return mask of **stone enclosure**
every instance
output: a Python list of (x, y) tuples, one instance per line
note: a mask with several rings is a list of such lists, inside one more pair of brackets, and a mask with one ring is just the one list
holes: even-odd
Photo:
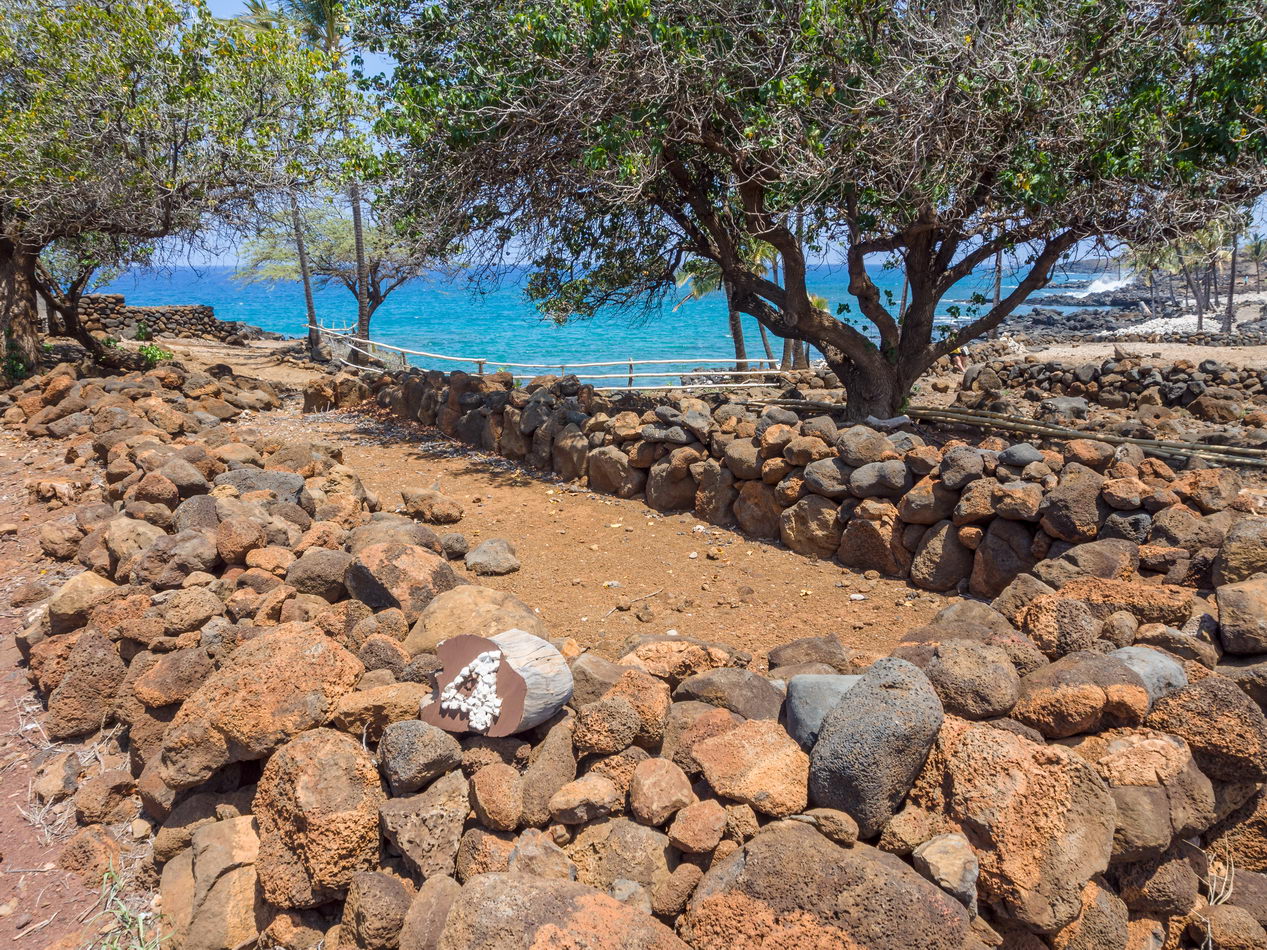
[(117, 294), (85, 295), (80, 304), (81, 322), (85, 329), (94, 334), (134, 338), (142, 324), (152, 336), (215, 340), (233, 345), (244, 345), (247, 340), (260, 338), (262, 331), (242, 323), (221, 321), (215, 317), (213, 308), (206, 305), (133, 306), (126, 304), (124, 296)]
[(572, 379), (545, 378), (515, 389), (507, 377), (413, 372), (375, 377), (369, 384), (349, 373), (313, 381), (305, 395), (305, 408), (317, 410), (372, 400), (401, 417), (436, 427), (463, 442), (620, 497), (639, 497), (658, 511), (691, 511), (708, 523), (737, 527), (752, 537), (778, 540), (799, 553), (900, 577), (928, 590), (994, 597), (1016, 576), (1087, 541), (1117, 539), (1139, 545), (1143, 575), (1167, 582), (1206, 586), (1227, 531), (1251, 506), (1239, 497), (1243, 479), (1232, 469), (1175, 470), (1131, 446), (1115, 447), (1087, 438), (1045, 448), (993, 438), (934, 447), (908, 432), (885, 433), (864, 426), (840, 427), (825, 414), (803, 420), (788, 408), (746, 406), (738, 396), (677, 397), (639, 402), (598, 393)]
[(41, 806), (71, 810), (79, 828), (59, 860), (92, 880), (113, 863), (136, 868), (134, 883), (156, 887), (166, 946), (178, 950), (743, 950), (1124, 950), (1267, 945), (1267, 527), (1259, 496), (1227, 469), (1178, 472), (1086, 439), (1055, 450), (991, 443), (933, 448), (909, 437), (698, 400), (620, 406), (562, 379), (515, 391), (497, 377), (324, 378), (305, 393), (312, 410), (370, 401), (600, 489), (778, 536), (808, 554), (908, 574), (914, 583), (980, 595), (954, 601), (885, 657), (849, 650), (832, 638), (789, 638), (763, 658), (723, 644), (670, 636), (634, 637), (604, 655), (555, 639), (573, 680), (568, 706), (535, 728), (510, 736), (455, 735), (424, 722), (445, 640), (517, 629), (551, 639), (530, 605), (473, 581), (431, 526), (461, 524), (462, 513), (433, 492), (405, 485), (406, 513), (386, 512), (332, 443), (264, 438), (245, 414), (279, 404), (271, 387), (222, 370), (215, 376), (171, 366), (102, 380), (62, 366), (0, 397), (3, 420), (30, 438), (59, 437), (86, 472), (78, 497), (40, 533), (46, 556), (72, 569), (63, 584), (20, 592), (29, 619), (18, 639), (52, 739), (100, 744), (89, 764), (69, 750), (50, 749), (31, 791)]

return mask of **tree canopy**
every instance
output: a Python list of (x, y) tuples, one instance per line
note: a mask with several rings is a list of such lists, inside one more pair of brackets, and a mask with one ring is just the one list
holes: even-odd
[[(345, 208), (331, 201), (303, 212), (301, 225), (312, 279), (319, 287), (334, 282), (357, 296), (358, 269), (352, 217)], [(394, 290), (412, 278), (422, 275), (434, 260), (418, 253), (414, 242), (375, 222), (364, 233), (367, 277), (367, 300), (371, 315)], [(296, 281), (301, 278), (299, 256), (292, 222), (288, 213), (278, 215), (243, 247), (242, 260), (235, 277), (246, 282)]]
[[(397, 217), (438, 216), (479, 265), (529, 264), (529, 294), (550, 315), (585, 316), (603, 306), (645, 303), (672, 289), (675, 271), (690, 257), (715, 262), (733, 288), (736, 305), (776, 333), (815, 344), (847, 385), (851, 415), (891, 414), (930, 362), (992, 328), (1047, 279), (1055, 262), (1082, 242), (1108, 235), (1143, 243), (1170, 241), (1225, 216), (1267, 190), (1267, 27), (1257, 0), (1144, 0), (983, 2), (976, 0), (737, 0), (723, 5), (684, 0), (367, 0), (362, 26), (397, 63), (385, 129), (394, 142)], [(1003, 250), (1019, 267), (1017, 287), (992, 307), (979, 300), (966, 327), (935, 341), (932, 321), (950, 287)], [(817, 253), (839, 257), (848, 269), (852, 302), (835, 315), (813, 305), (806, 270)], [(910, 296), (904, 313), (876, 287), (865, 265), (886, 258), (905, 270)], [(773, 245), (782, 261), (777, 281), (744, 254), (755, 240)]]
[(286, 189), (309, 142), (328, 122), (323, 104), (340, 95), (344, 80), (332, 82), (322, 52), (305, 47), (291, 31), (254, 31), (245, 24), (214, 19), (203, 5), (153, 0), (120, 0), (107, 4), (70, 0), (9, 0), (0, 25), (0, 274), (10, 289), (6, 326), (20, 351), (30, 352), (35, 259), (46, 245), (87, 233), (139, 241), (171, 236), (190, 238), (209, 228), (238, 225), (256, 213), (262, 196)]

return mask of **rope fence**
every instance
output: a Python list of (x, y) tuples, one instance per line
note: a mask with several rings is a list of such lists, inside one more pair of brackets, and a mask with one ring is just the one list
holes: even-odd
[[(768, 364), (769, 369), (737, 370), (731, 368), (737, 361), (734, 355), (716, 358), (650, 359), (643, 360), (628, 358), (620, 360), (588, 361), (583, 360), (540, 363), (495, 360), (487, 357), (461, 357), (393, 346), (355, 336), (345, 331), (356, 327), (333, 328), (317, 327), (319, 334), (342, 347), (401, 369), (409, 367), (409, 357), (475, 366), (476, 375), (484, 375), (490, 365), (500, 370), (541, 370), (575, 376), (586, 381), (624, 380), (625, 385), (595, 385), (595, 391), (622, 391), (635, 389), (642, 391), (712, 389), (719, 388), (762, 388), (788, 381), (789, 374), (777, 368), (777, 361), (767, 358), (746, 359), (742, 362), (752, 365)], [(725, 377), (725, 381), (693, 383), (683, 381), (692, 375), (691, 371), (639, 371), (638, 367), (693, 366), (699, 369), (717, 366), (716, 375)], [(577, 370), (610, 368), (623, 366), (626, 371), (618, 373), (584, 373)], [(678, 382), (658, 384), (634, 383), (638, 380), (670, 379), (677, 376)], [(517, 381), (528, 380), (541, 373), (512, 373), (512, 378)], [(761, 377), (762, 382), (730, 382), (735, 378)], [(341, 363), (353, 366), (347, 359), (339, 357)]]

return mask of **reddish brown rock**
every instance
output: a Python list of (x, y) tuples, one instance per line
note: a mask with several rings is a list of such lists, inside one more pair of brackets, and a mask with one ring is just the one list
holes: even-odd
[(1258, 705), (1230, 680), (1220, 676), (1211, 676), (1171, 692), (1157, 701), (1145, 722), (1147, 726), (1178, 736), (1187, 742), (1201, 771), (1211, 778), (1223, 782), (1267, 781), (1267, 721)]
[(669, 838), (673, 846), (686, 853), (706, 853), (712, 851), (720, 841), (727, 827), (727, 814), (725, 808), (714, 799), (706, 799), (686, 806), (676, 813), (668, 832)]
[(1118, 659), (1092, 652), (1074, 652), (1031, 673), (1022, 679), (1020, 696), (1011, 713), (1012, 718), (1039, 731), (1047, 738), (1063, 738), (1080, 733), (1099, 731), (1107, 727), (1137, 725), (1149, 712), (1149, 692), (1140, 676)]
[(668, 684), (640, 670), (632, 669), (626, 671), (608, 691), (605, 698), (621, 698), (631, 705), (639, 717), (639, 727), (634, 741), (640, 746), (651, 748), (659, 746), (663, 738), (665, 723), (672, 700)]
[(624, 797), (610, 778), (598, 772), (593, 771), (565, 785), (550, 799), (549, 805), (552, 819), (562, 824), (569, 825), (583, 824), (606, 816), (618, 810), (623, 803)]
[(1126, 611), (1133, 615), (1139, 623), (1161, 623), (1182, 628), (1192, 613), (1194, 595), (1192, 590), (1170, 585), (1143, 584), (1136, 582), (1085, 577), (1071, 580), (1061, 588), (1060, 595), (1066, 598), (1082, 601), (1102, 620), (1119, 611)]
[(487, 950), (494, 947), (523, 947), (532, 950), (575, 948), (587, 950), (690, 950), (672, 931), (647, 914), (580, 883), (515, 874), (491, 873), (475, 878), (453, 897), (438, 929), (432, 924), (433, 941), (424, 944), (415, 930), (409, 937), (411, 950), (420, 950), (424, 947), (442, 947), (446, 950)]
[(315, 729), (296, 737), (272, 755), (261, 776), (253, 805), (260, 830), (259, 877), (265, 898), (274, 906), (288, 908), (314, 907), (342, 896), (356, 873), (374, 867), (379, 852), (379, 806), (386, 800), (374, 761), (357, 740), (335, 730)]
[(98, 730), (109, 718), (113, 700), (126, 675), (126, 668), (115, 647), (105, 636), (94, 630), (87, 630), (77, 638), (65, 659), (65, 670), (48, 699), (48, 713), (43, 727), (51, 739), (59, 740), (87, 734)]
[(664, 824), (679, 810), (696, 801), (689, 779), (681, 768), (669, 760), (661, 758), (650, 758), (637, 765), (633, 773), (629, 789), (630, 808), (637, 820), (645, 824), (658, 827)]
[(898, 858), (861, 844), (849, 849), (839, 847), (802, 822), (776, 822), (724, 860), (715, 862), (696, 888), (678, 930), (694, 950), (730, 950), (796, 948), (858, 950), (959, 950), (968, 945), (969, 914), (961, 905)]
[(327, 720), (341, 696), (352, 689), (364, 670), (359, 661), (333, 641), (306, 625), (293, 625), (257, 636), (234, 651), (223, 665), (182, 705), (163, 740), (161, 773), (165, 783), (176, 790), (197, 785), (229, 762), (263, 758), (294, 736)]
[(1107, 786), (1089, 763), (1066, 749), (1034, 743), (1012, 732), (948, 717), (908, 801), (932, 813), (942, 815), (966, 835), (981, 861), (980, 892), (984, 900), (1001, 902), (1012, 917), (1041, 932), (1055, 932), (1078, 915), (1084, 882), (1107, 868), (1112, 850), (1115, 808)]
[(744, 721), (742, 717), (728, 710), (701, 701), (673, 702), (666, 720), (661, 755), (672, 760), (690, 775), (697, 775), (702, 770), (693, 753), (694, 745), (703, 740), (729, 731)]
[(508, 833), (489, 831), (479, 827), (472, 827), (465, 832), (460, 840), (455, 860), (455, 872), (459, 881), (466, 882), (477, 875), (509, 871), (509, 858), (514, 849), (514, 837)]
[(415, 545), (392, 543), (369, 545), (360, 551), (347, 568), (344, 581), (350, 595), (377, 610), (396, 607), (402, 610), (408, 623), (415, 623), (429, 603), (439, 594), (457, 587), (459, 583), (450, 566), (440, 555)]
[(496, 762), (479, 769), (472, 778), (470, 791), (472, 807), (480, 821), (489, 829), (497, 831), (514, 831), (523, 819), (523, 784), (521, 775), (514, 767)]
[(766, 815), (783, 817), (803, 810), (807, 803), (809, 758), (781, 726), (771, 721), (749, 721), (719, 735), (695, 743), (692, 750), (708, 783), (719, 795), (747, 804)]

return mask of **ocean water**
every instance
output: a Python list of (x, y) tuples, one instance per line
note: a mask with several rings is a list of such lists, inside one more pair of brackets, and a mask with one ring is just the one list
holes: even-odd
[[(512, 363), (559, 365), (626, 360), (715, 360), (718, 368), (734, 361), (723, 295), (717, 293), (700, 300), (671, 299), (649, 312), (603, 312), (593, 318), (560, 326), (542, 316), (525, 297), (522, 284), (510, 281), (487, 293), (474, 294), (466, 280), (436, 276), (409, 282), (396, 290), (373, 316), (371, 337), (380, 343), (442, 355), (484, 360), (490, 370)], [(231, 267), (210, 266), (198, 268), (184, 267), (124, 274), (102, 290), (122, 294), (132, 305), (203, 304), (212, 306), (220, 319), (247, 323), (296, 338), (306, 334), (303, 291), (299, 282), (245, 283), (235, 279)], [(356, 300), (344, 287), (332, 283), (315, 291), (318, 319), (323, 326), (343, 328), (356, 322)], [(827, 299), (834, 312), (837, 304), (854, 302), (847, 292), (848, 279), (842, 267), (819, 266), (812, 273), (811, 290)], [(943, 303), (941, 314), (946, 323), (954, 323), (953, 307), (967, 308), (972, 292), (991, 293), (992, 272), (978, 272), (956, 286)], [(639, 372), (663, 374), (638, 380), (645, 385), (657, 385), (701, 364), (678, 363), (640, 368)], [(875, 266), (871, 273), (877, 285), (893, 294), (895, 304), (901, 293), (900, 272)], [(765, 356), (755, 319), (743, 318), (748, 357)], [(471, 365), (410, 356), (411, 364), (430, 368), (471, 369)], [(612, 374), (622, 384), (628, 371), (622, 366), (588, 369), (589, 374)], [(769, 335), (776, 360), (781, 354), (782, 340)], [(866, 333), (872, 330), (869, 322), (853, 319)], [(1015, 283), (1004, 273), (1004, 294)], [(539, 370), (515, 369), (530, 376)]]

